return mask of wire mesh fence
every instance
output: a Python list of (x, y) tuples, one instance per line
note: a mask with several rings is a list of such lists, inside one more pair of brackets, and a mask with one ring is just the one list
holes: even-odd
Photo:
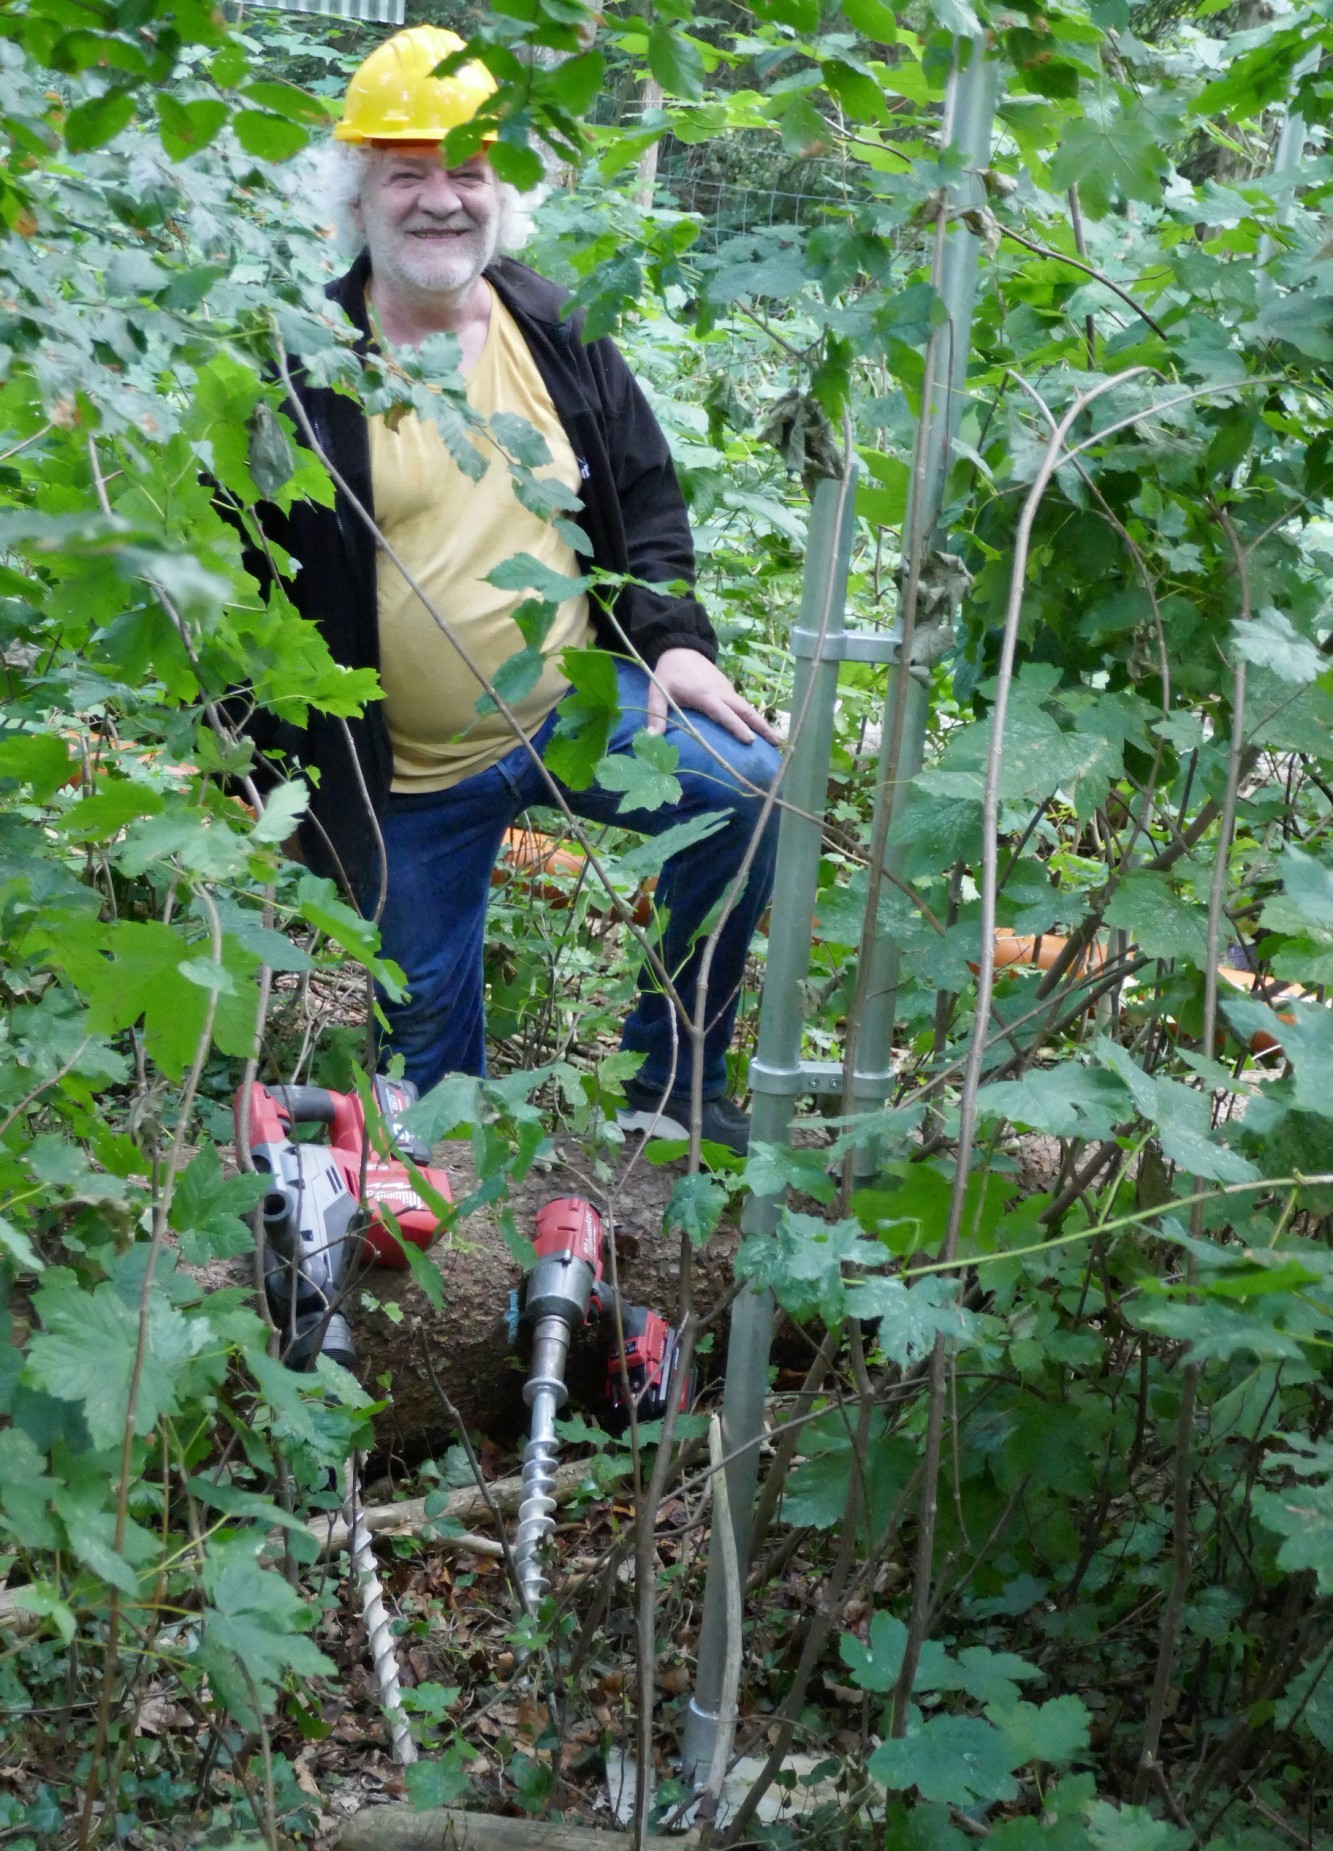
[(272, 10), (311, 15), (324, 15), (351, 21), (400, 26), (405, 21), (405, 0), (250, 0), (250, 5)]

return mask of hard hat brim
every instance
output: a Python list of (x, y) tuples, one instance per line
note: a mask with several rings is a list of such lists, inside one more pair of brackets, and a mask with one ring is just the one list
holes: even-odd
[[(399, 133), (379, 133), (369, 136), (340, 122), (333, 130), (333, 139), (346, 145), (374, 148), (385, 148), (403, 145), (438, 148), (443, 147), (446, 136), (426, 135), (419, 130), (405, 130)], [(497, 131), (488, 130), (481, 137), (482, 148), (492, 146), (498, 139)]]

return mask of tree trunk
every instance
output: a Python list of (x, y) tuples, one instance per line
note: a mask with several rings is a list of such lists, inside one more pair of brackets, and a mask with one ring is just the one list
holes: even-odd
[[(636, 166), (635, 203), (641, 210), (648, 210), (653, 205), (661, 139), (654, 141), (640, 156)], [(641, 112), (644, 116), (660, 108), (664, 99), (663, 87), (654, 77), (645, 78), (641, 98)]]

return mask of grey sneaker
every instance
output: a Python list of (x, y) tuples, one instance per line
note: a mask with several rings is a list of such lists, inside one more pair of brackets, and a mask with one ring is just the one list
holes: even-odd
[[(617, 1112), (617, 1122), (622, 1130), (664, 1139), (689, 1139), (689, 1100), (671, 1096), (664, 1099), (651, 1089), (630, 1081), (625, 1086), (625, 1106)], [(740, 1156), (747, 1155), (750, 1138), (749, 1116), (729, 1098), (720, 1096), (702, 1101), (701, 1135), (704, 1140), (716, 1143)]]

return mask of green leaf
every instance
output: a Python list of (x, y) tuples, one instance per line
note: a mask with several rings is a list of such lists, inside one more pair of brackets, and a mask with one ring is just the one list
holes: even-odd
[(246, 152), (264, 160), (283, 163), (307, 145), (309, 138), (306, 129), (280, 115), (265, 111), (241, 110), (233, 117), (232, 125), (237, 138)]
[(244, 1218), (263, 1197), (267, 1185), (264, 1176), (243, 1174), (224, 1176), (219, 1152), (213, 1142), (205, 1142), (185, 1170), (178, 1176), (171, 1203), (170, 1225), (180, 1235), (182, 1256), (194, 1266), (215, 1259), (236, 1258), (253, 1248), (254, 1236)]
[(1090, 1803), (1085, 1811), (1089, 1838), (1096, 1851), (1184, 1851), (1196, 1841), (1192, 1834), (1154, 1817), (1147, 1808), (1132, 1806), (1118, 1807), (1109, 1802), (1097, 1800)]
[(551, 459), (549, 448), (545, 440), (528, 419), (513, 413), (503, 411), (490, 415), (489, 428), (497, 444), (515, 461), (531, 469), (539, 468), (549, 464)]
[(102, 146), (126, 128), (135, 115), (134, 93), (123, 89), (111, 89), (74, 107), (65, 119), (64, 130), (65, 144), (71, 153), (82, 152)]
[(184, 101), (167, 92), (159, 92), (155, 99), (162, 146), (171, 159), (180, 161), (207, 146), (216, 136), (227, 120), (229, 111), (226, 103), (219, 99), (201, 99)]
[(1265, 33), (1223, 65), (1225, 75), (1204, 87), (1194, 100), (1193, 109), (1197, 114), (1225, 115), (1240, 119), (1256, 115), (1270, 104), (1285, 103), (1290, 95), (1295, 64), (1308, 48), (1304, 24)]
[(1333, 944), (1333, 870), (1301, 848), (1287, 844), (1277, 861), (1277, 871), (1283, 887), (1283, 896), (1267, 899), (1260, 916), (1263, 924), (1271, 930), (1315, 935), (1322, 943)]
[(539, 648), (528, 644), (504, 660), (492, 674), (491, 683), (494, 694), (483, 692), (474, 703), (479, 714), (486, 714), (497, 710), (497, 698), (512, 706), (521, 702), (536, 687), (546, 667), (546, 660)]
[(623, 792), (617, 813), (625, 817), (635, 812), (652, 811), (679, 803), (682, 793), (681, 786), (674, 774), (679, 758), (678, 749), (663, 736), (640, 729), (633, 737), (631, 751), (614, 753), (601, 759), (596, 766), (596, 782), (604, 789)]
[(293, 121), (319, 127), (326, 125), (332, 112), (328, 99), (317, 97), (291, 83), (267, 79), (246, 85), (243, 94), (262, 108), (284, 116)]
[(704, 64), (698, 43), (673, 24), (656, 18), (649, 29), (647, 53), (649, 66), (654, 76), (667, 94), (691, 100), (699, 98), (703, 92)]
[(575, 790), (586, 790), (593, 782), (597, 763), (605, 757), (610, 732), (618, 716), (618, 684), (614, 657), (604, 649), (566, 649), (559, 658), (562, 670), (571, 682), (571, 692), (563, 697), (556, 710), (556, 729), (544, 752), (545, 761), (555, 776)]
[(57, 1549), (61, 1539), (51, 1516), (51, 1500), (57, 1485), (46, 1472), (44, 1456), (30, 1436), (19, 1428), (0, 1429), (0, 1507), (4, 1514), (4, 1531), (7, 1538), (32, 1551)]
[(279, 1571), (262, 1569), (258, 1560), (264, 1532), (252, 1531), (240, 1536), (214, 1541), (205, 1559), (203, 1580), (208, 1601), (197, 1656), (225, 1710), (244, 1727), (257, 1727), (275, 1699), (277, 1686), (288, 1673), (305, 1678), (332, 1675), (336, 1669), (305, 1634), (316, 1612), (300, 1598)]
[(1114, 893), (1105, 913), (1106, 923), (1127, 931), (1145, 955), (1164, 960), (1183, 959), (1201, 968), (1206, 960), (1206, 908), (1192, 905), (1175, 894), (1164, 874), (1139, 869), (1128, 874)]
[(976, 13), (966, 0), (931, 0), (930, 9), (941, 28), (955, 37), (978, 39), (982, 29)]
[(988, 1706), (987, 1714), (998, 1728), (1017, 1764), (1035, 1762), (1056, 1766), (1066, 1766), (1073, 1762), (1088, 1759), (1090, 1716), (1085, 1704), (1076, 1696), (1065, 1695), (1039, 1705), (1026, 1702)]
[(843, 1265), (880, 1266), (886, 1257), (883, 1247), (862, 1237), (859, 1223), (851, 1219), (830, 1223), (783, 1208), (774, 1234), (748, 1237), (742, 1245), (736, 1261), (738, 1274), (752, 1279), (756, 1286), (771, 1288), (782, 1307), (798, 1320), (816, 1317), (831, 1325), (840, 1322), (847, 1310), (847, 1296), (842, 1271)]
[(193, 957), (180, 962), (177, 968), (182, 977), (210, 992), (235, 994), (235, 987), (230, 974), (222, 963), (203, 957)]
[(473, 1077), (457, 1073), (448, 1075), (403, 1114), (405, 1129), (432, 1145), (478, 1123), (481, 1106), (481, 1082)]
[(1034, 1069), (1016, 1081), (992, 1082), (978, 1091), (978, 1111), (988, 1119), (1003, 1118), (1051, 1136), (1102, 1139), (1112, 1136), (1116, 1123), (1127, 1115), (1129, 1101), (1120, 1083), (1109, 1074), (1085, 1067), (1079, 1060), (1065, 1060), (1051, 1067)]
[(586, 114), (601, 91), (605, 79), (606, 63), (603, 54), (594, 48), (571, 58), (567, 58), (545, 74), (549, 92), (571, 116), (581, 117)]
[(889, 1360), (905, 1368), (931, 1351), (939, 1335), (955, 1342), (965, 1341), (974, 1329), (974, 1318), (957, 1303), (957, 1284), (941, 1277), (927, 1277), (909, 1288), (900, 1278), (877, 1275), (849, 1283), (846, 1300), (847, 1313), (861, 1320), (878, 1319), (877, 1343)]
[(248, 439), (247, 460), (249, 471), (261, 496), (274, 499), (295, 474), (295, 459), (291, 444), (279, 418), (263, 398), (256, 402), (247, 422)]
[(909, 465), (903, 458), (887, 453), (861, 448), (858, 453), (874, 479), (874, 488), (858, 482), (856, 493), (856, 512), (874, 524), (899, 528), (905, 517), (911, 473)]
[(19, 733), (10, 731), (0, 736), (0, 778), (11, 778), (29, 786), (35, 799), (44, 803), (58, 789), (79, 773), (80, 767), (71, 757), (64, 741), (50, 733)]
[(420, 1759), (408, 1768), (404, 1777), (410, 1802), (415, 1811), (432, 1811), (453, 1806), (468, 1793), (470, 1783), (465, 1771), (465, 1761), (473, 1758), (473, 1752), (460, 1743), (454, 1745), (441, 1756)]
[(498, 178), (521, 192), (526, 192), (540, 185), (545, 178), (546, 170), (539, 154), (528, 145), (520, 145), (506, 138), (505, 131), (509, 124), (502, 126), (500, 138), (490, 144), (488, 151), (488, 159)]
[(897, 19), (891, 7), (882, 0), (841, 0), (841, 11), (850, 24), (867, 40), (891, 46), (897, 41)]
[(72, 840), (106, 841), (117, 835), (128, 823), (141, 817), (162, 814), (164, 799), (161, 793), (147, 786), (127, 779), (107, 778), (98, 780), (98, 789), (74, 804), (65, 814), (61, 825)]
[(103, 1473), (80, 1473), (75, 1481), (59, 1488), (51, 1501), (65, 1528), (72, 1551), (95, 1575), (131, 1598), (139, 1597), (142, 1577), (135, 1565), (153, 1562), (159, 1553), (157, 1540), (131, 1518), (127, 1520), (118, 1548), (116, 1544), (117, 1514), (105, 1501), (109, 1488)]
[(0, 1247), (21, 1269), (33, 1272), (43, 1271), (45, 1264), (25, 1233), (4, 1216), (0, 1216)]
[(1084, 115), (1064, 126), (1059, 149), (1051, 163), (1051, 180), (1061, 191), (1077, 184), (1082, 208), (1094, 217), (1104, 217), (1118, 199), (1157, 202), (1168, 162), (1157, 125), (1150, 119), (1131, 92), (1107, 89), (1104, 93), (1087, 96)]
[(589, 576), (573, 577), (561, 573), (527, 553), (521, 552), (507, 558), (486, 575), (486, 582), (501, 590), (532, 590), (550, 604), (556, 606), (587, 591), (593, 582)]
[(49, 1619), (63, 1643), (68, 1646), (73, 1638), (77, 1622), (74, 1614), (50, 1583), (39, 1582), (14, 1590), (9, 1597), (15, 1608), (43, 1619)]
[(1328, 1078), (1333, 1066), (1333, 1013), (1321, 1005), (1308, 1002), (1284, 1002), (1280, 1013), (1254, 998), (1224, 996), (1220, 999), (1223, 1013), (1246, 1045), (1258, 1034), (1266, 1034), (1283, 1049), (1293, 1068), (1293, 1101), (1298, 1109), (1333, 1118), (1333, 1091)]
[(827, 1155), (822, 1151), (758, 1142), (752, 1145), (743, 1172), (743, 1185), (755, 1196), (781, 1196), (789, 1186), (823, 1203), (832, 1202), (836, 1193), (836, 1183), (829, 1174)]
[[(138, 1318), (109, 1284), (101, 1284), (91, 1293), (77, 1291), (61, 1281), (58, 1288), (39, 1292), (36, 1304), (46, 1328), (30, 1341), (23, 1378), (57, 1399), (80, 1407), (94, 1448), (101, 1450), (119, 1443), (124, 1433), (138, 1341)], [(161, 1352), (151, 1338), (143, 1358), (133, 1429), (140, 1435), (150, 1432), (161, 1414), (174, 1412), (177, 1406), (166, 1344)], [(160, 1327), (165, 1337), (169, 1327), (185, 1321), (164, 1301), (154, 1297), (150, 1331)], [(197, 1333), (201, 1339), (208, 1334), (205, 1327)]]
[(729, 1199), (727, 1189), (712, 1177), (700, 1173), (677, 1178), (665, 1212), (664, 1227), (686, 1233), (694, 1246), (703, 1246), (715, 1231)]
[(1019, 1695), (1017, 1687), (1020, 1682), (1040, 1679), (1043, 1674), (1038, 1668), (1012, 1653), (971, 1645), (959, 1652), (953, 1682), (949, 1687), (961, 1689), (982, 1705), (1017, 1703)]
[(976, 1717), (945, 1715), (929, 1718), (902, 1738), (884, 1741), (871, 1755), (866, 1769), (873, 1779), (891, 1790), (902, 1791), (914, 1787), (923, 1799), (947, 1802), (957, 1806), (1013, 1800), (1019, 1791), (1012, 1772), (1020, 1763), (998, 1730), (991, 1723)]
[(728, 817), (724, 814), (697, 815), (633, 844), (615, 856), (611, 869), (618, 881), (639, 884), (659, 875), (667, 860), (696, 843), (704, 840), (727, 826)]
[(1265, 1528), (1285, 1539), (1278, 1553), (1278, 1565), (1289, 1574), (1309, 1569), (1315, 1572), (1322, 1594), (1333, 1592), (1333, 1482), (1320, 1485), (1299, 1485), (1277, 1492), (1259, 1488), (1252, 1493), (1253, 1511)]
[(800, 33), (813, 33), (819, 25), (821, 8), (818, 0), (756, 0), (753, 10), (756, 16), (763, 19), (771, 19), (790, 26)]
[(843, 1522), (851, 1479), (855, 1473), (869, 1507), (861, 1520), (870, 1533), (878, 1537), (894, 1506), (910, 1484), (918, 1463), (916, 1444), (899, 1434), (885, 1433), (883, 1420), (873, 1421), (864, 1455), (853, 1456), (854, 1435), (840, 1414), (823, 1416), (804, 1430), (800, 1444), (809, 1455), (792, 1470), (783, 1488), (782, 1516), (790, 1525), (832, 1529)]
[(440, 1270), (427, 1254), (412, 1242), (404, 1240), (398, 1244), (408, 1269), (435, 1313), (442, 1313), (444, 1308), (444, 1285)]
[(1221, 1301), (1198, 1304), (1144, 1299), (1130, 1313), (1130, 1322), (1189, 1346), (1190, 1360), (1202, 1365), (1212, 1362), (1226, 1362), (1239, 1355), (1252, 1355), (1261, 1362), (1303, 1361), (1300, 1341), (1278, 1323), (1285, 1302), (1282, 1297), (1256, 1299), (1253, 1310)]
[[(909, 1631), (902, 1621), (884, 1611), (876, 1611), (872, 1617), (867, 1643), (852, 1634), (843, 1634), (840, 1640), (840, 1653), (857, 1687), (876, 1693), (889, 1693), (895, 1688), (901, 1671)], [(950, 1661), (943, 1647), (934, 1641), (926, 1640), (921, 1647), (912, 1690), (926, 1692), (952, 1686), (949, 1680)]]
[(1261, 340), (1278, 340), (1288, 343), (1309, 359), (1322, 362), (1333, 360), (1333, 306), (1324, 292), (1308, 289), (1275, 297), (1265, 302), (1260, 312), (1248, 326), (1248, 331)]
[(1231, 628), (1234, 651), (1242, 659), (1265, 668), (1285, 682), (1303, 684), (1315, 680), (1327, 666), (1327, 660), (1314, 644), (1298, 632), (1284, 613), (1271, 606), (1258, 611), (1250, 621), (1236, 621)]

